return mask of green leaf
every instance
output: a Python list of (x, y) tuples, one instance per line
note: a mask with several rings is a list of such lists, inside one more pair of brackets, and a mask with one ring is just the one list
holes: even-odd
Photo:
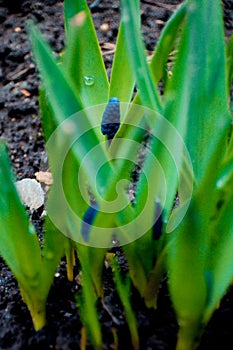
[(156, 111), (160, 113), (162, 110), (161, 104), (157, 88), (154, 86), (147, 62), (145, 54), (145, 48), (143, 43), (139, 25), (138, 24), (140, 16), (140, 11), (139, 2), (135, 0), (135, 1), (126, 0), (121, 2), (122, 13), (121, 16), (122, 20), (123, 30), (125, 34), (126, 42), (128, 53), (134, 72), (137, 86), (140, 92), (140, 98), (143, 105)]
[(57, 121), (52, 109), (51, 105), (49, 102), (48, 98), (46, 96), (46, 92), (45, 90), (42, 86), (39, 90), (39, 110), (41, 122), (42, 124), (45, 141), (47, 142), (57, 126)]
[[(175, 108), (174, 112), (170, 115), (169, 119), (172, 123), (175, 117), (181, 121), (186, 119), (187, 131), (185, 140), (190, 153), (194, 170), (194, 174), (198, 185), (201, 182), (209, 166), (217, 145), (219, 146), (219, 159), (224, 149), (224, 145), (219, 143), (222, 137), (223, 132), (226, 132), (230, 124), (230, 117), (228, 107), (228, 99), (226, 79), (226, 64), (222, 12), (220, 6), (220, 0), (213, 3), (206, 2), (199, 0), (187, 1), (187, 18), (180, 45), (178, 49), (178, 55), (166, 97), (167, 104)], [(216, 55), (211, 54), (216, 49)], [(215, 168), (211, 173), (216, 174)]]
[(222, 198), (219, 198), (219, 199), (224, 201), (231, 196), (231, 188), (233, 180), (233, 157), (228, 159), (223, 163), (221, 172), (217, 179), (216, 184), (217, 189), (220, 193), (221, 196), (222, 194)]
[[(173, 303), (181, 326), (179, 331), (177, 349), (187, 349), (196, 348), (195, 340), (200, 335), (205, 309), (211, 294), (210, 287), (210, 280), (206, 267), (211, 233), (210, 218), (215, 202), (215, 183), (224, 156), (226, 152), (226, 138), (230, 123), (227, 96), (226, 66), (222, 14), (220, 0), (210, 3), (203, 0), (187, 1), (187, 19), (182, 34), (177, 57), (170, 84), (166, 92), (166, 102), (171, 111), (169, 119), (172, 123), (175, 118), (187, 125), (186, 140), (193, 164), (196, 183), (194, 193), (186, 215), (179, 227), (175, 232), (176, 239), (169, 249), (168, 267), (169, 271), (169, 286)], [(217, 50), (217, 54), (213, 56), (213, 50)], [(173, 113), (171, 106), (175, 106)], [(182, 129), (182, 124), (178, 130)]]
[(104, 264), (105, 257), (107, 249), (103, 248), (97, 248), (86, 245), (87, 246), (80, 244), (76, 244), (76, 248), (79, 260), (83, 269), (89, 274), (92, 285), (92, 288), (98, 297), (102, 297), (103, 293), (103, 283), (102, 276)]
[(57, 120), (59, 125), (67, 118), (71, 116), (83, 108), (80, 101), (75, 93), (75, 89), (71, 83), (69, 78), (61, 69), (58, 65), (52, 52), (50, 48), (43, 38), (38, 29), (30, 22), (28, 26), (31, 43), (33, 51), (41, 76), (43, 84)]
[(209, 251), (209, 258), (207, 262), (207, 266), (206, 270), (211, 274), (213, 281), (211, 288), (209, 301), (205, 311), (205, 315), (204, 318), (206, 323), (209, 320), (212, 314), (219, 303), (219, 302), (226, 292), (232, 281), (233, 275), (232, 255), (233, 243), (233, 217), (232, 213), (233, 203), (233, 197), (231, 193), (231, 196), (221, 212), (219, 219), (214, 228), (213, 226), (212, 228), (214, 232), (212, 236), (212, 240)]
[(230, 37), (229, 41), (227, 45), (226, 55), (227, 57), (227, 74), (228, 90), (229, 95), (232, 87), (233, 71), (233, 33)]
[(132, 98), (132, 94), (134, 89), (135, 81), (134, 75), (133, 73), (129, 56), (127, 49), (125, 37), (122, 25), (120, 25), (117, 40), (115, 53), (112, 67), (110, 83), (110, 87), (109, 96), (112, 97), (116, 97), (122, 102), (130, 102)]
[(34, 228), (27, 218), (26, 212), (24, 207), (20, 200), (13, 182), (5, 144), (1, 141), (0, 146), (0, 207), (1, 205), (0, 220), (1, 233), (0, 236), (0, 253), (12, 271), (19, 284), (21, 292), (32, 316), (35, 328), (38, 329), (44, 326), (45, 322), (45, 307), (46, 299), (41, 296), (40, 280), (41, 264), (41, 253), (38, 238)]
[(90, 340), (93, 345), (95, 350), (102, 350), (102, 341), (101, 328), (98, 316), (97, 308), (96, 307), (97, 299), (95, 291), (94, 291), (91, 278), (89, 274), (89, 270), (86, 270), (84, 265), (82, 271), (82, 286), (81, 295), (78, 296), (77, 302), (79, 309), (81, 317), (82, 322), (85, 326), (87, 330)]
[(128, 244), (123, 246), (123, 250), (129, 267), (129, 274), (134, 285), (143, 297), (148, 280), (150, 271), (152, 267), (153, 255), (153, 251), (151, 248), (153, 244), (151, 237), (151, 230), (138, 239)]
[(145, 119), (143, 118), (144, 114), (144, 110), (143, 107), (132, 104), (126, 103), (120, 103), (120, 109), (127, 113), (123, 119), (119, 129), (109, 148), (109, 152), (112, 159), (114, 159), (114, 166), (119, 178), (122, 178), (130, 180), (131, 173), (133, 165), (137, 163), (137, 159), (141, 149), (142, 145), (141, 145), (146, 135), (146, 131), (147, 131)]
[(186, 12), (186, 3), (184, 2), (173, 14), (166, 23), (163, 29), (156, 46), (152, 59), (150, 63), (150, 67), (153, 80), (156, 86), (163, 77), (169, 55), (174, 48), (179, 34), (183, 26), (185, 18)]
[(169, 288), (171, 297), (180, 327), (178, 337), (177, 349), (191, 349), (195, 348), (194, 344), (196, 339), (200, 336), (200, 332), (203, 326), (202, 322), (203, 316), (208, 298), (208, 293), (207, 282), (205, 277), (206, 261), (206, 257), (208, 253), (207, 241), (208, 233), (208, 218), (203, 218), (202, 213), (201, 196), (194, 196), (191, 202), (187, 213), (180, 225), (171, 235), (174, 237), (172, 242), (168, 247), (168, 255), (167, 268), (169, 272)]
[[(79, 242), (81, 239), (80, 233), (81, 229), (82, 219), (85, 211), (88, 206), (89, 199), (87, 195), (85, 199), (82, 194), (86, 195), (87, 190), (85, 176), (83, 182), (78, 178), (80, 168), (79, 163), (74, 155), (74, 153), (71, 149), (66, 153), (68, 147), (66, 140), (61, 132), (58, 136), (57, 143), (50, 139), (49, 143), (47, 143), (47, 147), (51, 170), (53, 175), (53, 183), (50, 189), (46, 205), (47, 214), (55, 227), (63, 234), (65, 240), (69, 238)], [(61, 158), (57, 158), (57, 154), (52, 150), (56, 149)], [(66, 244), (64, 240), (63, 244)], [(82, 193), (81, 192), (81, 186), (82, 188)]]
[(115, 284), (121, 301), (125, 311), (125, 316), (130, 330), (132, 343), (134, 350), (139, 350), (140, 346), (139, 341), (139, 337), (137, 327), (137, 321), (134, 313), (133, 310), (130, 299), (130, 280), (128, 276), (127, 275), (123, 281), (123, 279), (120, 273), (119, 266), (117, 261), (116, 258), (112, 257), (109, 256), (113, 271)]
[(67, 276), (68, 280), (72, 282), (74, 277), (73, 274), (73, 269), (76, 263), (75, 260), (75, 252), (74, 243), (71, 239), (67, 239), (65, 242), (65, 248), (66, 264)]
[(56, 272), (60, 262), (61, 258), (65, 256), (65, 243), (67, 239), (64, 234), (60, 232), (50, 219), (48, 215), (46, 215), (44, 227), (44, 238), (42, 252), (42, 257), (41, 280), (40, 284), (41, 286), (41, 293), (46, 299), (49, 292), (50, 287), (52, 284), (54, 279), (54, 275)]
[(157, 249), (158, 250), (154, 267), (151, 269), (147, 284), (145, 289), (144, 294), (145, 303), (148, 308), (152, 307), (156, 309), (157, 307), (158, 295), (161, 283), (162, 280), (167, 271), (167, 263), (169, 247), (173, 242), (174, 238), (172, 237), (168, 242), (164, 243), (165, 239), (162, 239), (162, 241), (160, 245)]
[(70, 24), (70, 20), (79, 12), (86, 10), (86, 1), (69, 0), (65, 0), (64, 3), (64, 21), (66, 34), (66, 38), (70, 37), (69, 36)]
[(107, 75), (95, 30), (89, 9), (85, 0), (74, 0), (76, 1), (65, 0), (64, 4), (67, 39), (66, 48), (63, 59), (63, 66), (75, 86), (76, 92), (82, 102), (84, 108), (95, 105), (105, 103), (108, 101), (108, 95), (109, 85)]

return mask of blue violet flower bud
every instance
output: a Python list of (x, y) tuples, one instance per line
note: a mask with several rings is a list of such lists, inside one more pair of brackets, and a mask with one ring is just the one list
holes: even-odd
[(109, 101), (103, 114), (101, 125), (101, 130), (103, 135), (106, 135), (108, 140), (112, 140), (120, 126), (120, 101), (115, 97), (111, 97)]
[(84, 213), (82, 225), (81, 229), (81, 233), (85, 242), (87, 242), (89, 238), (89, 234), (91, 229), (91, 225), (92, 225), (98, 212), (98, 205), (96, 204), (92, 204), (94, 205), (89, 206), (85, 213)]

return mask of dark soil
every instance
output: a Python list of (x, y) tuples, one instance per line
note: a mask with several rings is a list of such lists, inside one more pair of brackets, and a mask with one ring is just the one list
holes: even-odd
[[(0, 2), (0, 23), (1, 27), (0, 68), (1, 87), (0, 92), (0, 136), (6, 139), (8, 144), (12, 163), (17, 179), (28, 177), (33, 178), (40, 167), (41, 160), (44, 155), (44, 140), (39, 117), (37, 100), (39, 81), (37, 71), (33, 62), (25, 26), (28, 19), (35, 20), (56, 53), (60, 53), (64, 46), (63, 11), (63, 3), (55, 0), (35, 1), (6, 0)], [(81, 323), (76, 307), (75, 296), (80, 288), (76, 278), (72, 284), (66, 280), (65, 262), (62, 261), (54, 280), (47, 304), (48, 326), (39, 332), (34, 331), (30, 315), (21, 297), (15, 280), (11, 273), (0, 258), (0, 349), (16, 350), (55, 349), (69, 350), (80, 348), (80, 335)], [(141, 340), (141, 349), (155, 349), (162, 350), (175, 348), (177, 332), (178, 328), (167, 290), (166, 280), (162, 283), (159, 296), (158, 307), (156, 311), (146, 309), (137, 292), (133, 290), (132, 300), (138, 323), (139, 332)], [(109, 268), (106, 267), (104, 274), (105, 290), (104, 306), (99, 304), (99, 316), (103, 327), (104, 349), (113, 349), (113, 339), (112, 330), (117, 329), (119, 340), (119, 349), (131, 349), (130, 336), (121, 305), (116, 294)], [(212, 319), (203, 337), (199, 350), (221, 349), (233, 349), (233, 291), (229, 290)], [(119, 1), (101, 0), (98, 6), (92, 6), (92, 12), (105, 59), (106, 67), (110, 70), (112, 60), (111, 47), (105, 43), (115, 44), (119, 20)], [(148, 51), (152, 51), (162, 28), (164, 24), (180, 1), (164, 0), (157, 1), (145, 0), (142, 4), (142, 27)], [(224, 4), (225, 12), (225, 28), (227, 37), (233, 32), (233, 1), (226, 0)], [(32, 218), (40, 234), (43, 223), (39, 212), (33, 212)], [(126, 268), (121, 251), (117, 252), (121, 265)], [(103, 30), (102, 24), (109, 24), (108, 30)], [(75, 277), (80, 271), (76, 267)], [(88, 2), (93, 5), (93, 0)]]

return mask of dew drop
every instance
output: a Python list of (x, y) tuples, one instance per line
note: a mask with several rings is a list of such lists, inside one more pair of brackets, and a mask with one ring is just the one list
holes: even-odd
[(84, 78), (84, 83), (86, 86), (90, 86), (89, 87), (94, 85), (95, 81), (94, 82), (94, 77), (92, 76), (84, 76), (83, 80)]
[(223, 186), (223, 180), (221, 179), (219, 180), (218, 180), (216, 185), (217, 189), (221, 189)]
[(228, 181), (228, 177), (229, 176), (225, 175), (223, 176), (217, 180), (216, 186), (218, 190), (222, 189), (227, 182)]

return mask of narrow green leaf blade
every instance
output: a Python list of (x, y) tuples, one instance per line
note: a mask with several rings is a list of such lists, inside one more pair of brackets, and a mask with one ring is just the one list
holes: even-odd
[[(230, 124), (230, 117), (228, 107), (227, 80), (226, 79), (226, 64), (222, 12), (220, 1), (208, 2), (200, 0), (187, 1), (187, 17), (185, 29), (182, 35), (182, 40), (178, 50), (178, 57), (166, 96), (167, 105), (174, 106), (173, 113), (171, 107), (169, 120), (172, 121), (178, 116), (179, 120), (186, 118), (187, 129), (186, 140), (187, 146), (191, 156), (194, 169), (195, 178), (198, 184), (202, 180), (210, 164), (211, 158), (215, 152), (216, 145), (218, 145), (222, 136), (223, 132), (226, 132)], [(224, 145), (219, 145), (219, 149), (220, 155), (224, 149)], [(216, 55), (212, 55), (214, 50), (216, 50)], [(213, 171), (213, 175), (217, 172)]]
[(91, 106), (98, 104), (105, 103), (108, 101), (108, 95), (109, 85), (106, 71), (96, 33), (89, 9), (85, 0), (77, 0), (73, 1), (69, 0), (65, 0), (64, 4), (65, 16), (65, 21), (67, 29), (67, 44), (63, 59), (63, 65), (73, 82), (77, 93), (85, 108)]
[(53, 283), (54, 275), (58, 267), (59, 263), (61, 259), (65, 255), (65, 251), (64, 247), (66, 238), (56, 227), (50, 219), (48, 214), (45, 219), (44, 230), (44, 238), (42, 254), (42, 273), (41, 271), (42, 279), (41, 283), (42, 285), (42, 292), (45, 297), (47, 296), (51, 285)]
[(38, 238), (34, 228), (28, 220), (24, 206), (21, 202), (13, 182), (5, 145), (1, 140), (0, 145), (0, 205), (1, 209), (0, 214), (0, 253), (16, 278), (20, 288), (21, 293), (30, 311), (36, 331), (45, 325), (45, 310), (46, 298), (43, 294), (41, 288), (41, 252)]
[[(153, 251), (151, 247), (153, 243), (151, 239), (151, 232), (147, 232), (147, 233), (137, 240), (123, 246), (123, 250), (129, 267), (129, 274), (134, 285), (139, 292), (141, 296), (143, 296), (148, 280), (150, 271), (152, 267)], [(146, 253), (146, 258), (144, 257)]]
[(117, 261), (114, 257), (110, 257), (110, 261), (112, 266), (116, 288), (123, 306), (124, 307), (126, 319), (130, 330), (132, 343), (134, 350), (139, 350), (140, 346), (139, 337), (137, 328), (137, 321), (131, 304), (130, 295), (130, 280), (128, 276), (125, 277), (125, 281), (123, 280), (121, 275), (120, 273), (119, 266)]
[(104, 266), (104, 262), (107, 249), (103, 248), (97, 248), (86, 245), (76, 244), (76, 248), (79, 260), (80, 260), (81, 265), (85, 271), (89, 274), (92, 285), (92, 287), (98, 297), (101, 297), (103, 292), (103, 282), (102, 275)]
[(41, 122), (42, 124), (45, 141), (47, 142), (57, 126), (57, 121), (50, 103), (47, 98), (45, 89), (42, 86), (39, 91), (39, 110)]
[(161, 78), (162, 80), (164, 73), (164, 69), (166, 69), (166, 65), (168, 60), (169, 55), (174, 48), (176, 42), (184, 23), (186, 12), (186, 2), (184, 2), (173, 14), (171, 17), (166, 23), (159, 38), (157, 45), (156, 45), (154, 54), (150, 63), (150, 67), (153, 80), (156, 86), (159, 82)]
[(139, 5), (138, 1), (123, 0), (121, 1), (122, 15), (122, 20), (123, 30), (125, 34), (129, 57), (132, 63), (133, 70), (135, 75), (137, 87), (139, 88), (140, 94), (140, 98), (143, 105), (154, 110), (158, 112), (162, 112), (161, 102), (159, 96), (158, 89), (154, 86), (147, 62), (145, 54), (145, 48), (141, 36), (140, 28), (138, 24), (138, 20), (140, 17)]
[(214, 229), (214, 233), (212, 239), (210, 247), (210, 251), (209, 258), (207, 262), (207, 269), (211, 275), (213, 282), (211, 288), (209, 302), (205, 311), (205, 318), (206, 322), (208, 321), (219, 302), (226, 292), (232, 281), (233, 275), (232, 253), (233, 249), (233, 197), (231, 194), (231, 197), (225, 205), (223, 209), (219, 219)]
[(180, 327), (178, 335), (178, 341), (177, 348), (184, 346), (184, 349), (195, 348), (195, 342), (198, 338), (202, 329), (203, 323), (203, 317), (208, 297), (208, 290), (205, 275), (205, 267), (207, 252), (207, 245), (206, 238), (208, 235), (208, 220), (205, 221), (201, 215), (200, 197), (196, 196), (191, 201), (187, 214), (175, 232), (171, 233), (173, 240), (168, 246), (168, 253), (167, 268), (169, 272), (169, 288), (171, 297)]
[(9, 265), (18, 280), (28, 286), (32, 280), (37, 278), (40, 270), (41, 262), (41, 256), (39, 242), (34, 228), (27, 218), (25, 209), (19, 198), (19, 196), (13, 182), (5, 145), (2, 141), (0, 144), (0, 197), (1, 213), (0, 211), (1, 233), (0, 238), (1, 242), (0, 246), (1, 254)]
[(82, 273), (82, 291), (77, 300), (82, 322), (85, 326), (87, 330), (90, 340), (93, 345), (95, 350), (102, 350), (102, 339), (101, 328), (98, 316), (97, 307), (96, 309), (97, 298), (96, 294), (93, 288), (91, 277), (89, 274), (89, 268), (87, 271), (83, 266)]
[(133, 89), (134, 91), (135, 80), (127, 48), (126, 43), (125, 36), (122, 25), (121, 23), (117, 39), (116, 48), (112, 69), (110, 82), (110, 86), (109, 97), (116, 97), (122, 102), (130, 102), (132, 97)]
[(233, 34), (232, 34), (227, 45), (227, 51), (226, 49), (227, 59), (227, 75), (228, 89), (229, 95), (232, 87), (233, 71)]
[(62, 123), (65, 119), (82, 109), (81, 103), (74, 91), (76, 91), (71, 83), (69, 78), (61, 69), (57, 64), (56, 60), (50, 48), (43, 38), (39, 31), (31, 21), (28, 26), (33, 51), (45, 89), (50, 101), (55, 115), (57, 120), (58, 124)]

